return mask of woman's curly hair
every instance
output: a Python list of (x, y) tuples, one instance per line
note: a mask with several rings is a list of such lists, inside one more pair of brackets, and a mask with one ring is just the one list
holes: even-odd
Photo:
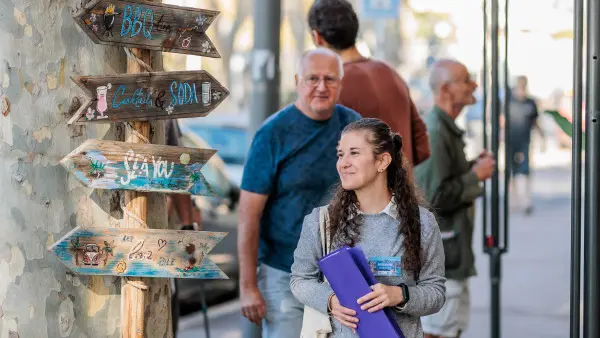
[[(402, 153), (402, 139), (400, 135), (392, 132), (387, 124), (378, 119), (372, 118), (365, 118), (352, 123), (343, 130), (342, 134), (353, 131), (367, 131), (367, 140), (371, 145), (375, 155), (389, 153), (393, 159), (387, 169), (387, 177), (388, 187), (393, 196), (401, 222), (399, 229), (403, 239), (403, 244), (404, 251), (402, 259), (402, 264), (404, 269), (418, 274), (421, 268), (421, 227), (419, 213), (419, 206), (421, 202), (408, 175)], [(331, 238), (336, 244), (353, 246), (360, 240), (361, 228), (360, 217), (352, 217), (359, 212), (359, 204), (355, 192), (351, 190), (345, 190), (340, 183), (329, 205), (330, 225)]]

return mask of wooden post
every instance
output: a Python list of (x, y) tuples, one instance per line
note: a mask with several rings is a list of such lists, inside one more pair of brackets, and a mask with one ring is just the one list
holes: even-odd
[[(145, 298), (145, 294), (148, 288), (145, 278), (130, 278), (122, 280), (121, 321), (121, 338), (141, 338), (145, 337), (144, 330)], [(125, 226), (128, 228), (148, 228), (146, 223), (147, 217), (148, 193), (133, 191), (125, 191), (125, 206), (128, 212), (136, 216), (135, 218), (125, 213)], [(126, 142), (133, 143), (149, 143), (150, 129), (150, 123), (146, 121), (131, 122), (133, 131), (127, 128), (126, 135)], [(137, 49), (132, 49), (132, 53), (145, 63), (151, 66), (151, 53), (149, 50)], [(136, 60), (128, 57), (127, 73), (138, 73), (146, 71)], [(140, 221), (144, 221), (143, 225)]]

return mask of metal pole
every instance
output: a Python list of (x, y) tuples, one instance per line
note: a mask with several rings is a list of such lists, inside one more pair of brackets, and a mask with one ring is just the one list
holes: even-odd
[(597, 144), (600, 140), (600, 127), (598, 119), (600, 114), (600, 101), (598, 97), (600, 90), (600, 68), (598, 64), (598, 57), (600, 53), (600, 0), (588, 0), (588, 45), (587, 49), (588, 59), (588, 99), (586, 103), (587, 112), (586, 129), (586, 157), (590, 160), (586, 162), (586, 191), (589, 198), (586, 202), (586, 232), (584, 254), (584, 338), (600, 338), (600, 322), (598, 318), (600, 311), (600, 270), (598, 264), (600, 260), (600, 251), (598, 245), (600, 232), (598, 228), (599, 224), (598, 204), (600, 159), (600, 149)]
[(503, 215), (503, 244), (501, 247), (502, 253), (508, 252), (509, 234), (509, 208), (510, 184), (512, 165), (511, 167), (512, 161), (510, 145), (510, 101), (511, 99), (509, 77), (508, 52), (508, 35), (509, 21), (508, 23), (509, 0), (505, 0), (504, 41), (504, 46), (505, 50), (504, 59), (504, 134), (505, 156), (504, 181)]
[[(482, 89), (482, 104), (483, 108), (482, 115), (483, 130), (482, 128), (483, 142), (484, 151), (488, 149), (488, 143), (487, 122), (488, 118), (487, 111), (488, 74), (488, 53), (487, 44), (488, 27), (487, 0), (483, 0), (483, 52)], [(482, 231), (484, 252), (488, 252), (487, 240), (488, 236), (488, 215), (487, 182), (484, 180), (483, 185), (482, 214)]]
[(491, 186), (491, 238), (489, 242), (491, 246), (490, 251), (491, 306), (491, 338), (500, 338), (500, 271), (501, 273), (500, 250), (498, 247), (499, 231), (499, 180), (498, 167), (499, 133), (500, 126), (499, 119), (500, 112), (499, 89), (499, 73), (498, 75), (499, 55), (498, 33), (499, 29), (499, 7), (498, 0), (492, 0), (491, 15), (491, 42), (491, 122), (492, 126), (491, 133), (491, 150), (496, 158), (496, 169), (492, 177)]
[[(498, 44), (498, 0), (492, 0), (492, 11), (491, 58), (491, 134), (491, 149), (497, 160), (499, 147), (499, 131), (500, 127), (499, 120), (500, 111), (499, 92), (499, 82), (498, 61), (499, 57)], [(492, 188), (491, 207), (492, 242), (493, 246), (497, 246), (499, 227), (499, 183), (498, 170), (496, 170), (492, 177), (491, 184)]]
[(583, 4), (583, 0), (575, 0), (574, 13), (574, 35), (573, 46), (574, 54), (573, 77), (573, 101), (572, 150), (572, 185), (571, 208), (571, 267), (570, 328), (570, 338), (580, 338), (580, 300), (581, 230), (581, 187), (582, 179), (581, 175), (582, 153), (582, 105), (583, 81), (582, 77), (583, 73), (583, 17), (584, 11)]
[(198, 282), (200, 283), (201, 295), (201, 304), (203, 316), (204, 321), (205, 335), (206, 338), (210, 338), (210, 329), (209, 324), (208, 309), (206, 299), (205, 289), (205, 285), (203, 279)]
[(267, 117), (280, 109), (280, 73), (279, 69), (280, 51), (281, 0), (254, 0), (254, 47), (252, 57), (252, 74), (253, 86), (249, 136), (251, 139), (256, 131)]

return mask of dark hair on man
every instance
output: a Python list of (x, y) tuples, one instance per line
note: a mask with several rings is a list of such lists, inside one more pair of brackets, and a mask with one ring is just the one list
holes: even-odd
[(308, 21), (309, 27), (323, 37), (326, 42), (335, 50), (344, 50), (355, 45), (359, 27), (359, 20), (351, 4), (345, 0), (316, 0), (311, 7), (308, 14)]

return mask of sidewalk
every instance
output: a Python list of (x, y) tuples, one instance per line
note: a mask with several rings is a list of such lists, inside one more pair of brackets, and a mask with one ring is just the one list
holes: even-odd
[[(510, 217), (509, 251), (502, 259), (501, 305), (502, 321), (502, 337), (519, 338), (568, 338), (569, 322), (570, 210), (570, 167), (553, 168), (536, 166), (538, 170), (534, 178), (534, 212), (529, 218), (517, 212)], [(478, 275), (471, 280), (471, 295), (472, 303), (470, 324), (468, 329), (460, 338), (481, 338), (490, 337), (490, 296), (489, 257), (482, 253), (481, 217), (479, 214), (474, 243)], [(222, 338), (242, 338), (239, 326), (239, 304), (233, 302), (213, 309), (209, 309), (211, 337)], [(201, 313), (181, 320), (181, 332), (178, 338), (205, 338)], [(566, 155), (561, 154), (561, 161)]]
[[(534, 178), (534, 213), (529, 217), (516, 213), (510, 217), (509, 251), (502, 259), (501, 304), (501, 336), (515, 338), (563, 338), (569, 336), (570, 260), (570, 168), (560, 169), (539, 169)], [(472, 302), (470, 326), (461, 338), (481, 338), (490, 336), (490, 297), (489, 256), (482, 253), (482, 243), (481, 222), (479, 222), (474, 239), (478, 275), (471, 280), (471, 296)]]

